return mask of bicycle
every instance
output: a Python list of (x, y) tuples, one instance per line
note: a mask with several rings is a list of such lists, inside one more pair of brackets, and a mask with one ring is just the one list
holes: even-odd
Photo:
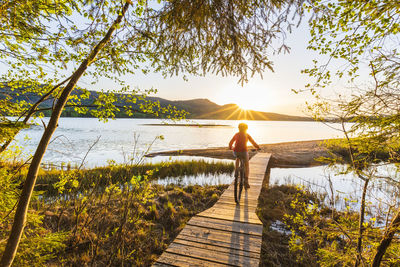
[[(234, 191), (234, 195), (235, 201), (238, 205), (239, 204), (241, 196), (242, 191), (244, 186), (245, 172), (245, 166), (243, 158), (239, 157), (239, 162), (238, 166), (235, 170)], [(258, 150), (259, 149), (251, 149), (252, 152), (254, 152)]]
[(239, 164), (237, 168), (235, 170), (234, 190), (234, 193), (235, 201), (238, 205), (239, 204), (244, 184), (245, 169), (244, 160), (241, 158), (239, 158)]

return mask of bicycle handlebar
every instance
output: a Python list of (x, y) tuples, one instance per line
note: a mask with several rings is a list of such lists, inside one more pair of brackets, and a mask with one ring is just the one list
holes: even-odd
[[(249, 150), (252, 152), (261, 151), (262, 149), (261, 148), (257, 149), (254, 148)], [(231, 148), (229, 148), (229, 150), (234, 150)]]

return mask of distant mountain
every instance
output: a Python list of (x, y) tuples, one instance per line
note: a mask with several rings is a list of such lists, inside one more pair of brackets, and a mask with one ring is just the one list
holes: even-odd
[(294, 116), (275, 113), (267, 112), (263, 112), (251, 110), (242, 110), (238, 105), (234, 104), (219, 105), (207, 99), (203, 99), (181, 100), (175, 101), (167, 100), (162, 98), (150, 97), (151, 100), (159, 101), (161, 105), (171, 105), (175, 106), (179, 109), (182, 109), (190, 113), (188, 117), (195, 119), (210, 119), (233, 120), (260, 120), (283, 121), (312, 121), (312, 118), (305, 117), (299, 116)]
[[(299, 116), (293, 116), (275, 113), (254, 111), (252, 110), (241, 110), (238, 105), (235, 104), (219, 105), (207, 99), (177, 100), (173, 101), (157, 97), (147, 97), (146, 99), (154, 101), (159, 101), (161, 106), (165, 107), (169, 105), (174, 106), (178, 109), (187, 111), (189, 113), (188, 118), (197, 119), (210, 119), (233, 120), (261, 120), (284, 121), (310, 121), (313, 119)], [(0, 88), (0, 100), (4, 94), (11, 95), (13, 99), (21, 101), (22, 100), (33, 103), (41, 97), (32, 93), (25, 95), (18, 95), (6, 88)], [(63, 112), (63, 116), (68, 117), (78, 117), (85, 116), (74, 111), (73, 108), (68, 108)], [(85, 105), (91, 105), (98, 96), (98, 92), (94, 91), (90, 91), (90, 97), (82, 102)], [(52, 105), (52, 100), (47, 100), (39, 107), (44, 108)], [(73, 94), (78, 97), (83, 93), (79, 90), (75, 90)], [(149, 117), (149, 115), (139, 114), (135, 114), (134, 117)], [(122, 113), (117, 115), (117, 117), (128, 117)], [(127, 105), (127, 103), (122, 102), (121, 105)], [(48, 112), (44, 114), (49, 116)]]

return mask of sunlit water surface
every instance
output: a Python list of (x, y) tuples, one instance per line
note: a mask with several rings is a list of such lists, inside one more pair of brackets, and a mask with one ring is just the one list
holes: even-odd
[[(153, 126), (148, 124), (162, 124), (166, 121), (155, 119), (118, 119), (103, 123), (94, 118), (61, 118), (58, 126), (44, 158), (44, 162), (50, 162), (56, 164), (63, 162), (71, 162), (78, 165), (85, 159), (85, 166), (89, 167), (106, 165), (109, 160), (121, 163), (127, 162), (133, 153), (137, 159), (149, 149), (149, 152), (172, 150), (206, 148), (227, 146), (230, 139), (237, 130), (237, 126), (240, 121), (213, 120), (194, 120), (177, 122), (181, 124), (187, 123), (215, 125), (224, 125), (226, 126), (208, 127), (161, 126)], [(321, 139), (341, 137), (340, 132), (333, 129), (322, 123), (316, 122), (247, 121), (249, 128), (249, 134), (260, 144)], [(43, 132), (43, 127), (41, 121), (38, 124), (21, 132), (17, 137), (18, 144), (23, 147), (25, 155), (32, 154), (38, 143)], [(164, 158), (155, 157), (152, 161), (166, 160)], [(42, 120), (47, 123), (48, 118)], [(162, 139), (156, 138), (163, 135)], [(89, 150), (88, 156), (84, 157)]]

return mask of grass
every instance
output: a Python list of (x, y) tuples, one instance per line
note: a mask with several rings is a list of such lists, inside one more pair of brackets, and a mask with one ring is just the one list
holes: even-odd
[[(27, 242), (33, 243), (43, 232), (63, 235), (56, 241), (61, 244), (54, 250), (49, 248), (45, 255), (34, 248), (38, 257), (30, 259), (23, 254), (17, 254), (16, 262), (23, 261), (31, 266), (41, 265), (35, 260), (42, 258), (47, 266), (149, 266), (163, 252), (192, 216), (212, 206), (228, 185), (212, 186), (192, 186), (182, 187), (174, 185), (163, 186), (150, 183), (148, 180), (174, 176), (205, 174), (232, 173), (234, 164), (220, 163), (210, 163), (203, 161), (174, 161), (170, 163), (148, 164), (136, 166), (113, 165), (99, 168), (78, 170), (40, 170), (35, 190), (40, 196), (32, 199), (29, 212), (40, 215), (34, 224), (26, 225), (25, 232), (30, 234), (26, 236)], [(26, 174), (27, 168), (21, 168), (13, 179), (18, 188)], [(8, 236), (12, 221), (6, 221), (0, 230), (2, 236)], [(7, 165), (13, 173), (16, 169), (11, 165)]]
[(197, 161), (193, 160), (191, 161), (176, 161), (153, 164), (133, 165), (134, 166), (124, 165), (115, 165), (90, 169), (63, 171), (56, 169), (46, 171), (42, 170), (39, 174), (37, 182), (36, 190), (45, 192), (45, 195), (50, 196), (58, 194), (58, 192), (53, 185), (60, 181), (60, 177), (70, 176), (78, 181), (83, 189), (89, 188), (94, 183), (98, 183), (101, 185), (107, 185), (110, 181), (113, 183), (123, 183), (135, 176), (141, 177), (146, 174), (149, 175), (148, 180), (170, 177), (177, 177), (189, 175), (208, 174), (221, 174), (226, 173), (231, 174), (234, 170), (234, 163), (214, 162), (207, 162), (203, 160)]
[[(175, 238), (186, 223), (192, 216), (212, 206), (227, 186), (196, 186), (180, 187), (172, 185), (167, 186), (153, 185), (150, 190), (154, 195), (145, 202), (135, 201), (128, 207), (136, 210), (134, 222), (127, 221), (124, 227), (122, 239), (117, 239), (118, 235), (111, 229), (119, 229), (121, 221), (121, 214), (125, 214), (123, 208), (126, 198), (115, 197), (105, 207), (104, 202), (97, 200), (94, 208), (88, 209), (87, 214), (82, 216), (80, 222), (76, 225), (76, 216), (73, 205), (62, 211), (60, 206), (48, 206), (45, 215), (45, 221), (46, 227), (55, 231), (69, 232), (69, 237), (66, 249), (48, 265), (85, 266), (103, 266), (109, 264), (110, 256), (115, 253), (112, 266), (150, 266)], [(115, 246), (121, 246), (116, 253)], [(79, 231), (75, 231), (78, 227)]]
[[(263, 232), (261, 252), (260, 266), (319, 266), (317, 263), (316, 258), (310, 255), (304, 262), (299, 263), (294, 254), (289, 251), (289, 241), (290, 235), (284, 232), (285, 228), (281, 229), (283, 231), (277, 231), (270, 227), (277, 222), (283, 222), (285, 214), (295, 214), (296, 212), (290, 205), (295, 198), (298, 190), (295, 186), (289, 185), (280, 185), (262, 189), (259, 199), (259, 203), (257, 213), (260, 219), (263, 223)], [(304, 195), (304, 201), (313, 197), (310, 195)]]

